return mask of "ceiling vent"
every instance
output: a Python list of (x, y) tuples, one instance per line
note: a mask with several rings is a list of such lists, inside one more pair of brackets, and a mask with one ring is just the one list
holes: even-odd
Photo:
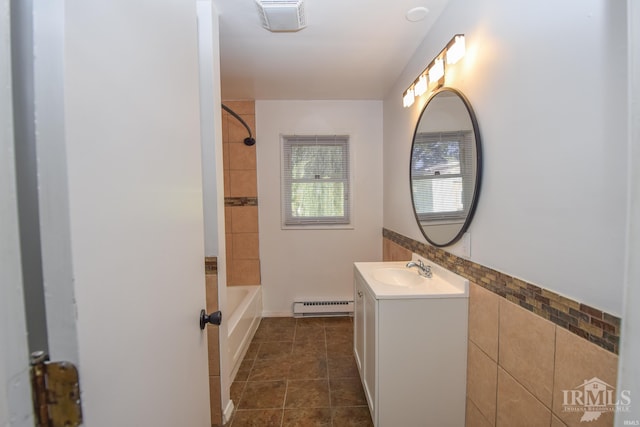
[(306, 25), (306, 19), (304, 11), (304, 5), (302, 0), (256, 0), (256, 4), (258, 9), (263, 27), (273, 32), (294, 32), (303, 29)]

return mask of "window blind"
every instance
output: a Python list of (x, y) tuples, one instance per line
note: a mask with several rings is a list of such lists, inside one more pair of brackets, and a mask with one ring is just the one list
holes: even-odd
[(285, 226), (306, 225), (317, 225), (348, 224), (350, 220), (349, 154), (348, 137), (343, 135), (331, 136), (305, 136), (295, 135), (293, 136), (283, 136), (282, 151), (282, 200), (283, 222)]
[(470, 207), (473, 195), (472, 187), (474, 170), (473, 147), (473, 133), (469, 131), (458, 131), (454, 132), (440, 132), (418, 133), (415, 138), (412, 155), (411, 166), (412, 196), (415, 209), (420, 220), (461, 220), (465, 218)]

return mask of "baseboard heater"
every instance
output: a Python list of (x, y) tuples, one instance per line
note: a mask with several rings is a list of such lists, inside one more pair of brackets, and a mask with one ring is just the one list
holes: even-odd
[(294, 317), (342, 316), (352, 315), (354, 308), (354, 301), (304, 301), (294, 302), (293, 309)]

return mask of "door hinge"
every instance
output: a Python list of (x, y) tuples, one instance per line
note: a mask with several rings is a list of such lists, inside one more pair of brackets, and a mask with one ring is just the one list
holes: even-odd
[(82, 415), (78, 371), (72, 363), (66, 362), (50, 362), (48, 356), (45, 352), (39, 351), (31, 354), (31, 376), (36, 427), (76, 427), (82, 424)]

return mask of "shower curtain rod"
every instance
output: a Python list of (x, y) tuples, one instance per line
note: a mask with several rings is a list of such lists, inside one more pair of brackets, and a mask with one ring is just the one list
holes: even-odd
[(222, 108), (230, 114), (240, 122), (245, 127), (249, 134), (249, 137), (245, 138), (244, 140), (244, 144), (248, 146), (253, 146), (256, 142), (255, 138), (253, 138), (252, 133), (250, 128), (244, 120), (236, 113), (224, 104), (221, 104)]

